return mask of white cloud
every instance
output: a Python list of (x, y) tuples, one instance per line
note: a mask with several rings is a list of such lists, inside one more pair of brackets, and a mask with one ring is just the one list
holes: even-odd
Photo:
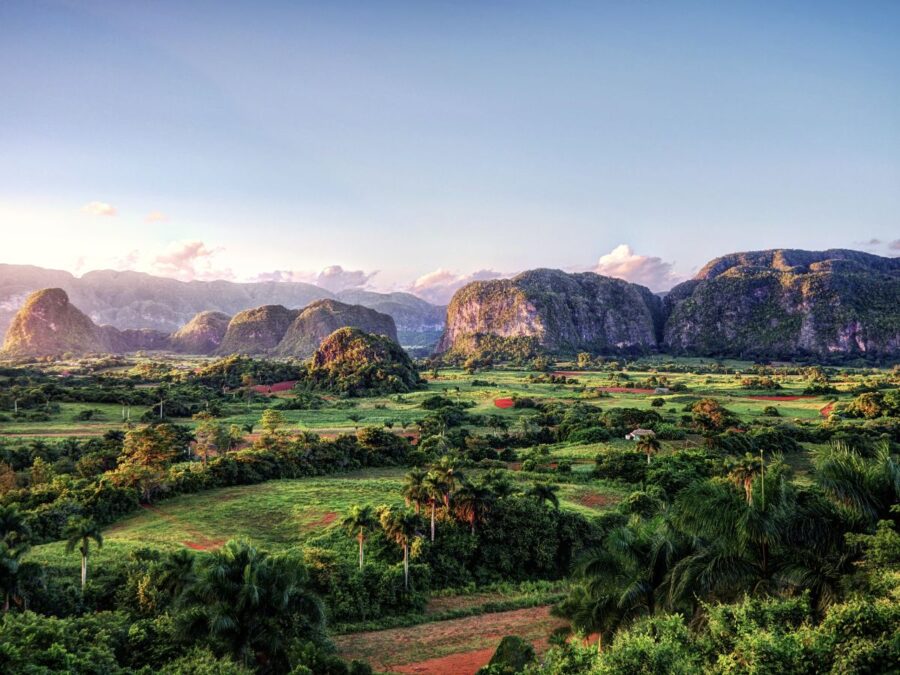
[(108, 203), (99, 201), (92, 201), (81, 208), (83, 212), (96, 216), (112, 217), (117, 215), (117, 209), (112, 205)]
[(377, 274), (377, 271), (369, 273), (359, 270), (345, 270), (339, 265), (332, 265), (322, 270), (319, 274), (315, 283), (317, 285), (333, 292), (338, 292), (343, 290), (364, 288), (375, 274)]
[(888, 247), (891, 250), (896, 250), (894, 251), (900, 250), (900, 239), (898, 239), (891, 242)]
[(668, 290), (681, 280), (672, 270), (672, 263), (664, 261), (661, 258), (636, 254), (626, 243), (618, 246), (609, 253), (601, 256), (596, 266), (590, 269), (598, 274), (622, 279), (645, 286), (654, 291)]
[[(198, 280), (233, 279), (235, 274), (229, 269), (216, 269), (214, 257), (224, 249), (218, 248), (209, 248), (203, 241), (195, 241), (172, 242), (164, 253), (155, 256), (150, 264), (150, 270), (154, 273), (184, 281)], [(129, 253), (129, 260), (134, 264), (134, 255)]]
[(259, 274), (252, 278), (252, 281), (270, 282), (302, 282), (316, 285), (332, 292), (339, 292), (345, 290), (365, 288), (378, 272), (366, 272), (362, 270), (345, 270), (341, 265), (331, 265), (318, 272), (299, 270), (279, 270)]
[(448, 304), (456, 290), (473, 281), (487, 280), (501, 278), (509, 276), (495, 271), (486, 269), (467, 274), (462, 274), (442, 268), (418, 277), (407, 290), (416, 295), (435, 304)]
[(166, 214), (159, 211), (152, 211), (146, 216), (145, 220), (149, 223), (160, 222), (168, 220), (168, 216)]

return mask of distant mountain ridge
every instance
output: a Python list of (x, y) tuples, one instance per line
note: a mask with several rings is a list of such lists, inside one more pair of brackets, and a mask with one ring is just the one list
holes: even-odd
[(339, 329), (346, 328), (384, 338), (400, 350), (394, 321), (390, 316), (359, 305), (350, 305), (334, 300), (315, 301), (302, 310), (292, 310), (280, 305), (267, 305), (243, 311), (232, 317), (216, 312), (201, 312), (172, 334), (152, 329), (118, 329), (109, 325), (99, 326), (71, 302), (65, 291), (59, 288), (48, 288), (31, 293), (13, 319), (0, 351), (4, 357), (55, 357), (68, 354), (123, 353), (146, 350), (168, 350), (201, 355), (218, 354), (274, 355), (306, 359), (313, 355), (325, 339)]
[(333, 293), (316, 285), (299, 282), (278, 282), (180, 281), (139, 272), (106, 270), (89, 272), (78, 278), (68, 272), (27, 265), (0, 264), (0, 335), (4, 335), (14, 315), (30, 293), (47, 288), (62, 288), (72, 303), (99, 325), (107, 324), (120, 329), (153, 329), (169, 333), (177, 331), (199, 313), (210, 311), (233, 316), (244, 310), (266, 305), (281, 305), (290, 309), (301, 309), (316, 300), (331, 299), (366, 306), (394, 317), (400, 344), (427, 347), (435, 343), (443, 327), (445, 308), (431, 304), (409, 293), (378, 293), (360, 290), (350, 290)]

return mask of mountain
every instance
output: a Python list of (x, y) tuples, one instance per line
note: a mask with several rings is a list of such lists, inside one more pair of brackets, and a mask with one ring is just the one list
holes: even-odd
[(666, 316), (662, 348), (673, 353), (780, 358), (800, 356), (848, 356), (868, 354), (877, 357), (900, 356), (900, 259), (841, 249), (814, 251), (775, 249), (726, 255), (709, 262), (693, 279), (674, 287), (664, 300)]
[(414, 347), (431, 347), (438, 341), (444, 326), (447, 308), (443, 306), (434, 305), (412, 294), (400, 292), (386, 293), (378, 293), (361, 290), (345, 290), (336, 294), (343, 303), (361, 305), (390, 316), (394, 319), (400, 343), (405, 346)]
[(171, 333), (178, 330), (200, 312), (213, 311), (233, 316), (242, 311), (264, 305), (278, 304), (290, 308), (301, 308), (318, 299), (337, 299), (352, 304), (360, 304), (394, 316), (402, 344), (430, 346), (435, 342), (443, 324), (444, 309), (405, 293), (382, 294), (365, 291), (344, 291), (337, 295), (315, 285), (298, 282), (269, 282), (237, 283), (225, 281), (200, 281), (184, 282), (137, 272), (108, 270), (88, 272), (79, 278), (67, 272), (31, 266), (0, 264), (0, 336), (6, 331), (14, 315), (30, 293), (43, 288), (62, 288), (73, 302), (97, 324), (108, 324), (120, 329), (149, 328)]
[(246, 354), (270, 354), (278, 346), (293, 321), (299, 314), (299, 310), (290, 310), (281, 305), (267, 305), (239, 312), (231, 319), (220, 345), (215, 353), (224, 355), (237, 353)]
[(312, 357), (309, 369), (309, 380), (319, 388), (352, 396), (379, 394), (403, 393), (419, 388), (422, 382), (413, 362), (403, 349), (391, 339), (381, 335), (376, 335), (351, 327), (344, 327), (335, 331), (324, 339)]
[(186, 324), (171, 335), (171, 346), (175, 351), (192, 354), (210, 354), (216, 351), (224, 339), (231, 317), (221, 312), (208, 311), (197, 314)]
[(30, 294), (12, 320), (1, 351), (6, 355), (18, 357), (29, 356), (33, 357), (62, 355), (67, 353), (76, 354), (135, 351), (146, 349), (165, 349), (168, 345), (168, 335), (149, 329), (121, 331), (111, 326), (98, 326), (86, 315), (71, 303), (65, 291), (58, 288), (48, 288)]
[(353, 305), (326, 299), (316, 301), (305, 307), (290, 325), (274, 352), (279, 355), (306, 358), (312, 356), (322, 341), (336, 330), (343, 327), (354, 327), (373, 334), (384, 335), (397, 343), (397, 329), (391, 316), (357, 304)]
[(504, 340), (529, 338), (546, 351), (581, 351), (609, 352), (624, 350), (651, 350), (657, 347), (657, 332), (661, 322), (661, 301), (645, 287), (592, 273), (569, 274), (558, 270), (540, 269), (522, 273), (511, 279), (472, 282), (455, 293), (448, 308), (447, 324), (437, 348), (438, 352), (467, 349), (478, 336), (490, 336)]

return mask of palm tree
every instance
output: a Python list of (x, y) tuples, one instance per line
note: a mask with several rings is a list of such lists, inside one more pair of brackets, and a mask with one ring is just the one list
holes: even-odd
[(183, 603), (195, 610), (193, 628), (206, 633), (216, 651), (230, 655), (247, 666), (259, 667), (269, 672), (286, 672), (290, 670), (288, 651), (295, 641), (304, 642), (314, 639), (323, 631), (324, 613), (320, 600), (309, 590), (309, 580), (303, 562), (289, 555), (270, 555), (245, 542), (229, 541), (222, 548), (198, 560), (197, 581), (188, 588)]
[(404, 588), (408, 591), (409, 583), (409, 549), (413, 539), (418, 535), (419, 517), (411, 511), (396, 511), (386, 507), (381, 507), (378, 511), (379, 519), (385, 534), (402, 548), (403, 552), (404, 582)]
[(494, 499), (494, 495), (491, 489), (484, 484), (474, 485), (470, 483), (464, 483), (454, 497), (455, 508), (457, 516), (470, 525), (470, 531), (474, 536), (476, 523), (484, 521)]
[(647, 457), (647, 463), (650, 464), (652, 455), (657, 453), (661, 448), (661, 444), (655, 435), (642, 435), (637, 442), (636, 446), (638, 450), (645, 453)]
[(430, 534), (432, 543), (435, 539), (435, 524), (437, 504), (444, 498), (446, 488), (446, 484), (441, 473), (434, 471), (429, 471), (423, 480), (422, 485), (425, 498), (430, 508)]
[(355, 536), (358, 542), (359, 556), (359, 567), (362, 571), (364, 563), (364, 542), (367, 535), (370, 532), (379, 524), (371, 505), (362, 506), (354, 505), (350, 510), (347, 516), (342, 522), (342, 526), (351, 536)]
[(31, 532), (24, 515), (19, 509), (18, 505), (13, 504), (6, 506), (0, 506), (0, 541), (4, 542), (12, 549), (27, 549), (30, 541)]
[(557, 494), (559, 486), (548, 483), (535, 483), (526, 491), (525, 496), (535, 500), (540, 504), (549, 503), (557, 510), (559, 507), (559, 499)]
[(160, 561), (158, 569), (158, 586), (164, 591), (176, 602), (184, 593), (196, 580), (196, 555), (187, 549), (180, 549), (167, 555)]
[(482, 480), (482, 484), (489, 488), (496, 499), (501, 499), (508, 497), (516, 492), (515, 487), (510, 479), (507, 471), (499, 469), (490, 469), (484, 476)]
[(103, 539), (100, 528), (94, 520), (84, 517), (71, 517), (63, 533), (67, 540), (65, 552), (70, 553), (77, 547), (81, 555), (81, 589), (83, 594), (86, 585), (87, 577), (87, 566), (91, 540), (95, 541), (99, 549), (103, 544)]
[(742, 459), (735, 460), (731, 460), (728, 467), (729, 471), (728, 476), (731, 481), (736, 485), (744, 489), (746, 502), (749, 506), (753, 506), (753, 482), (763, 471), (761, 459), (758, 459), (750, 453), (746, 453)]
[(406, 474), (403, 495), (408, 508), (411, 504), (418, 515), (422, 504), (427, 498), (424, 482), (427, 472), (421, 469), (415, 468)]
[(459, 468), (459, 462), (454, 458), (446, 455), (440, 458), (438, 462), (432, 465), (430, 470), (438, 475), (443, 486), (443, 499), (445, 507), (449, 508), (451, 493), (464, 478), (463, 474)]
[(839, 506), (872, 526), (880, 519), (890, 519), (890, 506), (900, 501), (900, 461), (892, 454), (888, 443), (882, 443), (876, 449), (873, 457), (863, 457), (845, 443), (836, 443), (825, 449), (818, 451), (814, 459), (816, 467), (816, 480), (828, 497)]

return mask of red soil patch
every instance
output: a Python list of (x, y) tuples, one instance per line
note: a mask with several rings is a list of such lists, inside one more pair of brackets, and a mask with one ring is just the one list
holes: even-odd
[(219, 549), (226, 541), (222, 539), (220, 540), (206, 540), (202, 542), (188, 541), (182, 542), (184, 546), (196, 551), (209, 551)]
[(822, 408), (819, 412), (822, 417), (827, 419), (830, 415), (835, 405), (835, 402), (831, 402)]
[(595, 493), (590, 493), (583, 496), (579, 499), (579, 503), (590, 508), (601, 508), (609, 506), (617, 502), (618, 500), (607, 495)]
[(776, 401), (792, 401), (817, 398), (813, 395), (750, 395), (745, 397), (753, 400)]
[(317, 529), (326, 527), (331, 524), (337, 519), (338, 515), (336, 512), (327, 512), (318, 520), (310, 524), (309, 527)]
[(267, 394), (290, 391), (298, 381), (294, 380), (292, 381), (284, 381), (268, 385), (256, 385), (251, 388), (256, 392), (262, 394)]
[(499, 408), (504, 409), (512, 408), (514, 405), (514, 401), (510, 398), (499, 398), (494, 401), (495, 406)]
[(436, 658), (400, 666), (391, 666), (390, 671), (407, 674), (445, 675), (472, 675), (489, 662), (495, 650), (492, 647), (471, 652), (455, 654), (440, 658)]

